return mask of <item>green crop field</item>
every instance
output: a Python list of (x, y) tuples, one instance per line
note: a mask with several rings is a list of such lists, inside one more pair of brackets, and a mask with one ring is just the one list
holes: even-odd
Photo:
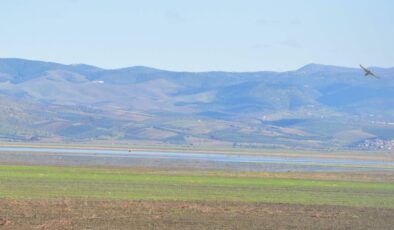
[(357, 182), (316, 180), (261, 177), (210, 175), (169, 175), (164, 173), (156, 172), (121, 169), (84, 168), (64, 167), (30, 166), (0, 166), (0, 198), (17, 199), (75, 198), (123, 199), (140, 200), (170, 200), (193, 201), (211, 201), (215, 200), (226, 201), (257, 202), (307, 204), (341, 205), (363, 207), (381, 207), (394, 208), (394, 184), (388, 183)]

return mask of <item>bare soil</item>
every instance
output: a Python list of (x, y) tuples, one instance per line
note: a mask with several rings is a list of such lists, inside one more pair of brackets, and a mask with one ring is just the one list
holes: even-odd
[(53, 200), (0, 200), (0, 229), (128, 229), (391, 229), (394, 225), (394, 209), (361, 208), (337, 206), (296, 205), (284, 204), (250, 203), (224, 202), (139, 201), (116, 201), (69, 199), (57, 199)]

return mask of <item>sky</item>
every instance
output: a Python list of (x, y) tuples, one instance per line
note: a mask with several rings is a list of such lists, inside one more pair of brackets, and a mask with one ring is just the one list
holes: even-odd
[(313, 63), (354, 67), (363, 64), (367, 66), (394, 67), (394, 1), (390, 0), (209, 0), (155, 0), (134, 1), (130, 0), (0, 0), (0, 57), (11, 57), (58, 62), (66, 64), (90, 64), (105, 68), (116, 68), (139, 65), (178, 71), (211, 71), (215, 70), (236, 71), (250, 71), (269, 70), (278, 71), (295, 70), (306, 64)]

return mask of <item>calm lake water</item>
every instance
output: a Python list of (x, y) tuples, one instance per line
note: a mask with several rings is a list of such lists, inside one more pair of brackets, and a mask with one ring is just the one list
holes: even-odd
[(218, 154), (191, 153), (173, 152), (154, 152), (118, 150), (111, 150), (44, 148), (14, 147), (0, 147), (0, 163), (4, 163), (16, 161), (19, 163), (40, 163), (40, 158), (43, 165), (51, 161), (60, 164), (63, 162), (67, 165), (85, 165), (90, 165), (95, 164), (99, 165), (122, 166), (138, 166), (142, 167), (149, 166), (167, 166), (171, 167), (175, 165), (189, 167), (220, 169), (231, 169), (253, 171), (284, 171), (288, 170), (307, 171), (336, 171), (379, 170), (394, 171), (394, 162), (390, 161), (351, 159), (312, 157), (261, 156)]

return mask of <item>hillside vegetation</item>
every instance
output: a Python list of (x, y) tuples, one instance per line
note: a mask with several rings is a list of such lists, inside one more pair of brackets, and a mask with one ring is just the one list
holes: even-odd
[(145, 67), (134, 67), (110, 70), (86, 65), (72, 65), (17, 59), (0, 59), (0, 140), (7, 141), (84, 142), (97, 141), (142, 143), (146, 145), (155, 145), (162, 144), (197, 147), (262, 148), (338, 149), (392, 150), (394, 143), (394, 69), (370, 68), (382, 78), (378, 80), (364, 77), (361, 69), (311, 64), (294, 71), (282, 72), (270, 72), (266, 71), (245, 73), (223, 72), (177, 72), (161, 70)]

